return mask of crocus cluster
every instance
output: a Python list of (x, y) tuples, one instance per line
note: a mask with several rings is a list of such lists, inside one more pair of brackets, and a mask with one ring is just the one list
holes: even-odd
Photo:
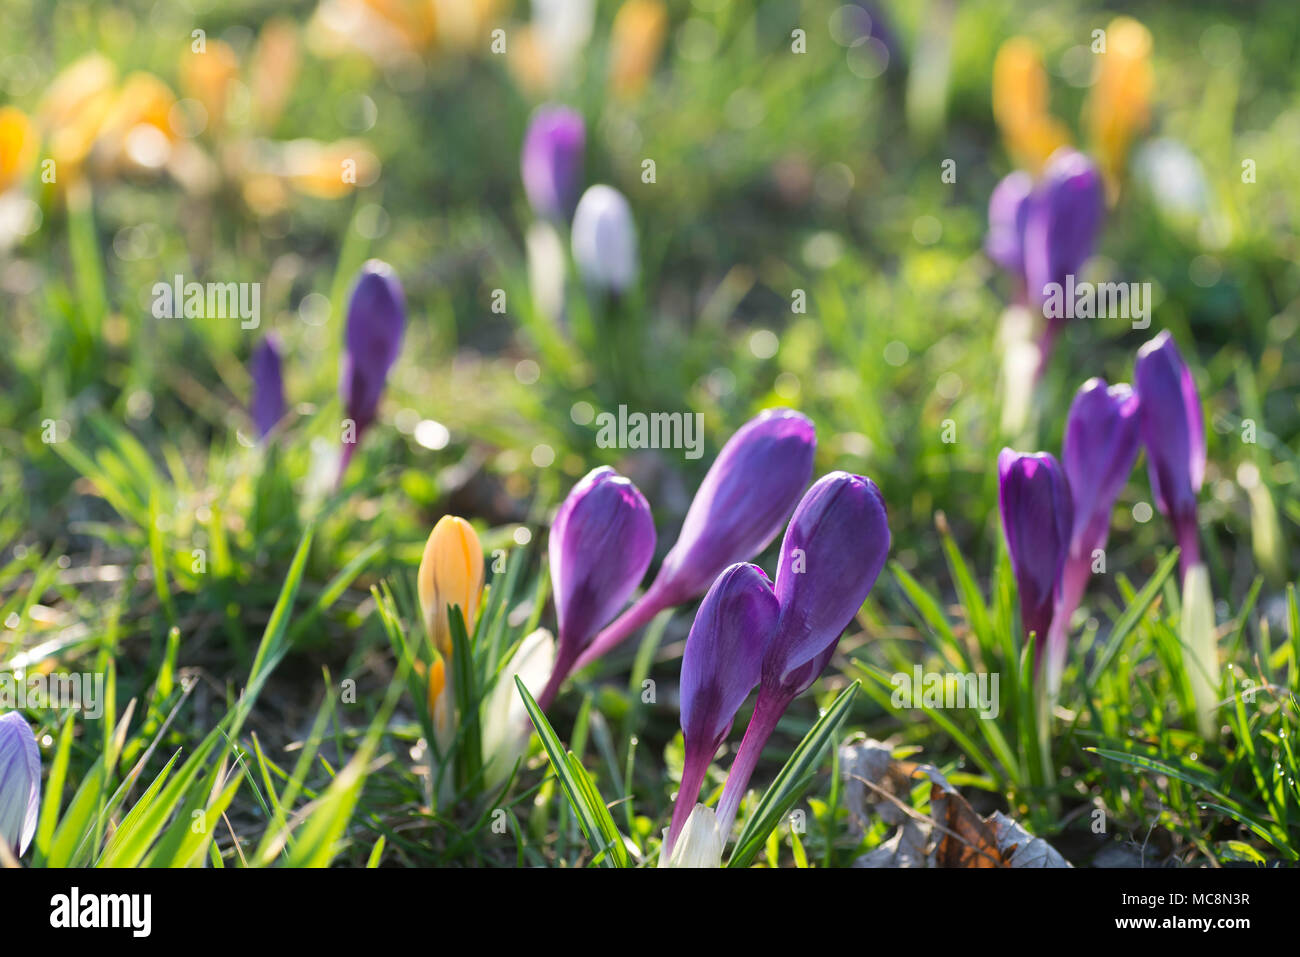
[(737, 712), (757, 684), (759, 689), (751, 718), (724, 787), (711, 834), (697, 821), (698, 838), (720, 849), (725, 844), (741, 800), (764, 747), (790, 703), (814, 682), (829, 661), (841, 634), (857, 614), (882, 569), (891, 541), (883, 498), (871, 479), (837, 470), (821, 478), (804, 494), (784, 534), (774, 585), (757, 565), (735, 564), (725, 570), (711, 586), (697, 613), (683, 656), (681, 683), (681, 721), (685, 750), (683, 775), (662, 855), (671, 860), (676, 841), (692, 815), (707, 768), (729, 732)]
[(9, 712), (0, 716), (0, 840), (15, 857), (25, 853), (35, 834), (37, 824), (41, 771), (39, 750), (32, 730), (22, 715), (16, 712)]
[(779, 532), (811, 478), (816, 432), (810, 419), (789, 409), (765, 410), (738, 430), (723, 448), (698, 489), (678, 537), (648, 589), (618, 617), (614, 617), (642, 579), (652, 557), (656, 538), (649, 506), (634, 484), (609, 468), (598, 469), (574, 486), (552, 524), (549, 549), (559, 622), (559, 647), (555, 671), (537, 702), (546, 709), (570, 671), (588, 665), (632, 635), (659, 612), (701, 596), (727, 566), (752, 558), (766, 547)]
[(1140, 348), (1135, 365), (1136, 389), (1092, 378), (1077, 392), (1067, 417), (1062, 463), (1048, 453), (1022, 454), (1005, 448), (999, 456), (999, 506), (1003, 530), (1018, 588), (1022, 623), (1026, 640), (1033, 634), (1038, 651), (1036, 662), (1046, 661), (1049, 693), (1056, 695), (1065, 658), (1068, 626), (1093, 571), (1104, 570), (1104, 553), (1114, 504), (1134, 464), (1140, 444), (1146, 448), (1153, 495), (1158, 508), (1171, 520), (1179, 546), (1184, 579), (1199, 562), (1196, 499), (1204, 474), (1205, 450), (1202, 414), (1194, 382), (1167, 330)]

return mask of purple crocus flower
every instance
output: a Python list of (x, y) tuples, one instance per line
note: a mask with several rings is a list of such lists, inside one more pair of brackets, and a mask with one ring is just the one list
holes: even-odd
[(521, 173), (526, 195), (535, 213), (541, 218), (555, 222), (567, 222), (574, 210), (582, 180), (585, 143), (585, 126), (580, 113), (566, 107), (543, 104), (534, 112), (525, 135), (521, 156)]
[(1039, 303), (1046, 296), (1045, 287), (1052, 282), (1064, 286), (1068, 275), (1076, 274), (1095, 249), (1105, 208), (1103, 179), (1095, 164), (1085, 154), (1063, 146), (1049, 158), (1040, 181), (1029, 197), (1024, 226), (1024, 267), (1030, 296)]
[(650, 509), (643, 495), (630, 480), (608, 467), (598, 467), (581, 479), (563, 502), (551, 526), (549, 545), (550, 570), (559, 629), (555, 666), (546, 687), (536, 700), (543, 709), (549, 706), (583, 650), (589, 645), (599, 629), (617, 612), (644, 576), (655, 549), (655, 531)]
[(735, 563), (750, 560), (770, 544), (790, 514), (811, 477), (816, 440), (814, 426), (809, 418), (793, 410), (778, 408), (764, 411), (741, 427), (724, 446), (697, 491), (678, 538), (662, 564), (654, 582), (639, 599), (601, 633), (577, 664), (581, 668), (616, 646), (661, 611), (703, 595), (722, 570)]
[(1192, 566), (1199, 562), (1199, 544), (1197, 528), (1197, 496), (1204, 478), (1206, 454), (1203, 414), (1195, 382), (1167, 329), (1140, 348), (1135, 365), (1135, 385), (1140, 401), (1140, 434), (1146, 449), (1151, 488), (1157, 507), (1173, 524), (1179, 548), (1181, 571), (1184, 579)]
[(1040, 652), (1045, 645), (1059, 591), (1062, 571), (1069, 545), (1073, 520), (1072, 504), (1066, 479), (1056, 458), (1047, 453), (1023, 454), (1004, 448), (998, 458), (999, 486), (999, 507), (1006, 542), (1018, 588), (1023, 629), (1027, 638), (1033, 632)]
[(1067, 629), (1091, 575), (1094, 552), (1106, 546), (1114, 504), (1133, 467), (1139, 449), (1139, 400), (1128, 384), (1109, 386), (1100, 378), (1092, 378), (1081, 387), (1074, 398), (1066, 422), (1062, 463), (1070, 494), (1073, 518), (1069, 547), (1062, 573), (1060, 595), (1049, 632), (1049, 686), (1056, 691), (1065, 659)]
[(824, 476), (809, 489), (796, 509), (783, 538), (774, 589), (780, 608), (776, 631), (764, 655), (760, 687), (752, 717), (725, 786), (718, 813), (719, 830), (725, 837), (765, 744), (791, 701), (812, 685), (831, 658), (841, 634), (856, 616), (884, 565), (891, 541), (885, 505), (879, 489), (869, 478), (836, 471)]
[(671, 847), (695, 804), (710, 762), (731, 728), (737, 711), (759, 680), (764, 654), (777, 622), (780, 607), (766, 574), (756, 565), (737, 563), (725, 570), (716, 580), (701, 604), (687, 640), (681, 668), (681, 722), (685, 746), (683, 776), (664, 853), (671, 854)]
[(399, 355), (406, 321), (405, 299), (401, 284), (391, 266), (378, 260), (370, 260), (363, 267), (352, 292), (346, 320), (344, 350), (341, 367), (340, 390), (346, 417), (355, 424), (354, 441), (346, 443), (340, 469), (340, 478), (364, 432), (374, 421), (389, 371)]
[(988, 207), (988, 231), (985, 242), (985, 250), (990, 259), (1012, 276), (1023, 283), (1025, 270), (1024, 259), (1024, 232), (1029, 199), (1033, 189), (1033, 178), (1024, 171), (1014, 171), (1000, 181), (991, 194)]
[(32, 730), (22, 715), (16, 712), (9, 712), (0, 717), (0, 838), (16, 856), (21, 856), (32, 842), (37, 826), (41, 770), (39, 749)]
[(285, 415), (286, 407), (282, 375), (281, 347), (278, 338), (272, 334), (265, 337), (255, 348), (250, 359), (249, 367), (252, 383), (250, 413), (260, 439), (264, 439)]

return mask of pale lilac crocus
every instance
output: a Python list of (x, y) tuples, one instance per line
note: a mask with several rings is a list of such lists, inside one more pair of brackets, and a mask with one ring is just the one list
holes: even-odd
[(759, 681), (764, 655), (777, 622), (780, 607), (766, 574), (755, 565), (738, 563), (725, 570), (710, 588), (700, 606), (686, 643), (681, 669), (680, 709), (685, 751), (683, 773), (670, 828), (662, 854), (671, 855), (672, 846), (695, 805), (702, 784), (713, 757), (731, 729), (737, 711)]
[(339, 471), (340, 481), (362, 436), (376, 418), (380, 399), (390, 371), (400, 352), (406, 321), (405, 293), (392, 266), (378, 260), (371, 260), (364, 265), (352, 291), (346, 319), (344, 348), (341, 365), (340, 390), (345, 417), (353, 423), (352, 441), (345, 441)]
[(620, 609), (642, 579), (652, 557), (656, 538), (652, 515), (644, 496), (630, 480), (608, 467), (598, 467), (578, 482), (561, 505), (551, 526), (549, 542), (550, 571), (559, 629), (555, 663), (548, 682), (536, 702), (546, 710), (582, 652), (591, 642), (600, 628)]
[(1088, 380), (1076, 394), (1068, 414), (1063, 445), (1062, 464), (1070, 494), (1073, 516), (1069, 547), (1063, 570), (1058, 602), (1048, 634), (1049, 685), (1055, 694), (1064, 662), (1069, 621), (1082, 598), (1099, 552), (1106, 547), (1114, 504), (1133, 467), (1139, 448), (1139, 399), (1128, 384), (1108, 385), (1100, 377)]
[(988, 227), (984, 247), (989, 258), (1017, 281), (1018, 286), (1023, 287), (1025, 278), (1024, 255), (1024, 235), (1026, 215), (1033, 186), (1033, 179), (1027, 172), (1016, 170), (1000, 180), (990, 196), (988, 207)]
[(281, 350), (278, 338), (270, 333), (255, 348), (250, 358), (249, 369), (252, 385), (250, 404), (250, 414), (260, 439), (265, 439), (285, 415), (286, 407), (283, 382)]
[(824, 476), (810, 488), (798, 505), (783, 538), (774, 589), (780, 607), (776, 631), (764, 655), (759, 690), (754, 711), (725, 784), (718, 812), (718, 826), (724, 842), (765, 744), (790, 703), (812, 685), (832, 657), (842, 632), (856, 617), (884, 565), (891, 542), (885, 505), (878, 487), (868, 478), (839, 471)]
[(638, 246), (635, 226), (628, 201), (619, 191), (609, 185), (600, 184), (589, 187), (579, 201), (572, 220), (571, 245), (573, 258), (580, 274), (590, 288), (618, 295), (625, 293), (636, 281), (639, 271)]
[(1019, 596), (1022, 626), (1026, 640), (1032, 633), (1037, 647), (1036, 668), (1040, 667), (1055, 606), (1060, 593), (1061, 578), (1073, 526), (1073, 513), (1069, 489), (1063, 472), (1056, 458), (1048, 453), (1023, 454), (1004, 448), (998, 458), (999, 488), (999, 512)]
[(727, 566), (752, 559), (769, 545), (787, 520), (811, 478), (816, 441), (814, 423), (799, 412), (780, 408), (765, 410), (737, 430), (718, 455), (694, 497), (677, 540), (665, 558), (652, 585), (621, 615), (606, 627), (576, 663), (580, 669), (618, 645), (663, 610), (689, 601), (704, 593)]
[(1140, 348), (1135, 365), (1135, 386), (1141, 403), (1139, 417), (1141, 438), (1146, 449), (1151, 488), (1157, 507), (1172, 523), (1180, 550), (1181, 572), (1184, 580), (1190, 569), (1200, 561), (1198, 532), (1197, 497), (1204, 479), (1206, 452), (1203, 413), (1194, 380), (1167, 329)]
[(528, 200), (538, 217), (556, 223), (567, 223), (574, 210), (583, 177), (585, 142), (585, 126), (581, 115), (569, 107), (544, 105), (537, 108), (530, 121), (521, 150), (521, 175)]
[(25, 853), (35, 834), (37, 824), (41, 770), (39, 749), (34, 735), (26, 720), (17, 712), (8, 712), (0, 717), (0, 838), (18, 858)]

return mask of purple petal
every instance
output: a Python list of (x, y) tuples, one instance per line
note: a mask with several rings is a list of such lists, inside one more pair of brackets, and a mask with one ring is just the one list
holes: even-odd
[(1094, 252), (1104, 213), (1104, 185), (1098, 169), (1087, 156), (1063, 146), (1053, 154), (1027, 203), (1024, 232), (1024, 261), (1028, 291), (1038, 302), (1046, 297), (1045, 287), (1052, 282), (1064, 286), (1067, 275), (1077, 275), (1083, 264)]
[(814, 425), (806, 416), (788, 409), (765, 410), (740, 428), (722, 449), (694, 497), (677, 540), (662, 564), (654, 585), (679, 604), (704, 592), (726, 566), (753, 558), (773, 540), (790, 515), (811, 476), (816, 442)]
[(988, 211), (988, 231), (985, 242), (986, 254), (1000, 267), (1014, 276), (1024, 278), (1024, 233), (1028, 203), (1033, 187), (1032, 176), (1022, 171), (1015, 171), (1002, 179), (994, 189), (990, 197)]
[(1049, 453), (1021, 454), (1004, 448), (999, 456), (999, 505), (1004, 533), (1019, 592), (1023, 626), (1026, 634), (1035, 633), (1038, 643), (1045, 640), (1069, 544), (1073, 519), (1069, 489), (1059, 463)]
[(387, 377), (400, 352), (406, 318), (405, 298), (401, 285), (391, 266), (378, 260), (371, 260), (365, 264), (353, 289), (347, 315), (340, 387), (346, 416), (356, 423), (358, 435), (374, 421)]
[(254, 350), (249, 365), (252, 387), (250, 413), (260, 439), (265, 437), (283, 417), (286, 410), (282, 374), (281, 350), (278, 338), (272, 334), (265, 337)]
[(559, 624), (559, 645), (555, 671), (566, 673), (568, 666), (621, 607), (640, 582), (654, 553), (655, 531), (649, 505), (632, 482), (607, 466), (595, 469), (577, 483), (562, 504), (551, 527), (549, 546), (550, 568)]
[(808, 490), (796, 509), (783, 539), (774, 589), (782, 608), (777, 633), (764, 660), (763, 685), (777, 687), (790, 696), (799, 692), (795, 681), (811, 684), (821, 669), (809, 676), (798, 669), (821, 657), (823, 668), (840, 635), (861, 608), (885, 561), (891, 543), (886, 511), (880, 491), (870, 479), (837, 470), (823, 477)]
[(39, 750), (32, 730), (22, 715), (16, 712), (9, 712), (0, 717), (0, 837), (20, 856), (25, 852), (34, 836), (37, 825), (41, 771)]
[(1204, 478), (1206, 450), (1203, 415), (1194, 380), (1167, 329), (1139, 349), (1135, 365), (1135, 386), (1140, 399), (1139, 421), (1142, 441), (1146, 448), (1151, 487), (1157, 507), (1179, 527), (1180, 536), (1186, 533), (1188, 522), (1194, 530), (1196, 521), (1196, 499)]
[(766, 574), (755, 565), (737, 563), (725, 570), (710, 588), (698, 610), (686, 644), (681, 671), (681, 722), (687, 749), (701, 748), (711, 757), (732, 725), (736, 712), (759, 681), (764, 653), (775, 629), (780, 607)]
[(1072, 555), (1085, 557), (1106, 544), (1114, 504), (1132, 469), (1139, 447), (1139, 400), (1129, 385), (1123, 383), (1108, 387), (1104, 379), (1094, 378), (1085, 383), (1075, 396), (1068, 415), (1063, 446), (1062, 463), (1070, 491), (1073, 513), (1070, 550)]
[(566, 107), (543, 105), (535, 111), (528, 127), (521, 152), (521, 173), (526, 195), (535, 213), (541, 218), (556, 222), (567, 222), (574, 210), (582, 180), (585, 144), (585, 127), (580, 113)]

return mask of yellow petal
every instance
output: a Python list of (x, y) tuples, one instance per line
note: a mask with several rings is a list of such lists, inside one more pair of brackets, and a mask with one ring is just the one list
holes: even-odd
[(332, 199), (346, 195), (357, 187), (370, 185), (378, 178), (380, 166), (378, 159), (362, 141), (348, 140), (325, 144), (303, 138), (283, 145), (282, 165), (285, 177), (290, 186), (302, 194), (319, 198)]
[(77, 170), (89, 152), (113, 103), (115, 94), (116, 70), (110, 61), (101, 54), (93, 53), (81, 58), (62, 70), (51, 83), (42, 99), (37, 115), (40, 124), (46, 132), (50, 157), (55, 160), (58, 180), (62, 185), (75, 179)]
[(418, 574), (418, 590), (427, 631), (440, 653), (447, 658), (452, 652), (447, 610), (448, 606), (455, 605), (461, 609), (468, 631), (473, 630), (484, 582), (484, 565), (482, 547), (471, 525), (462, 518), (446, 515), (436, 524), (426, 544)]
[(634, 97), (643, 90), (655, 68), (661, 52), (667, 30), (668, 20), (666, 9), (659, 0), (627, 0), (617, 13), (612, 26), (610, 52), (610, 81), (615, 93), (623, 97)]
[(230, 95), (238, 78), (238, 62), (234, 51), (222, 41), (215, 40), (207, 44), (204, 52), (196, 52), (189, 47), (182, 56), (179, 73), (181, 89), (190, 97), (201, 103), (207, 112), (209, 129), (218, 130), (223, 126)]
[(1148, 125), (1154, 77), (1150, 61), (1152, 41), (1149, 31), (1137, 20), (1122, 16), (1114, 19), (1106, 30), (1106, 52), (1098, 54), (1093, 86), (1085, 103), (1083, 121), (1088, 130), (1093, 149), (1099, 159), (1113, 202), (1132, 139)]
[(1049, 81), (1038, 47), (1027, 38), (1013, 37), (1002, 44), (995, 60), (993, 74), (993, 107), (995, 119), (1003, 135), (1007, 149), (1017, 164), (1034, 173), (1039, 172), (1047, 159), (1057, 148), (1070, 142), (1069, 130), (1048, 111)]
[(255, 119), (260, 128), (268, 130), (274, 127), (292, 90), (297, 76), (299, 64), (298, 31), (293, 22), (283, 19), (273, 19), (266, 24), (261, 31), (250, 69), (250, 81)]
[(25, 113), (15, 107), (7, 106), (0, 109), (0, 194), (12, 186), (28, 169), (36, 151), (36, 135), (33, 125)]

